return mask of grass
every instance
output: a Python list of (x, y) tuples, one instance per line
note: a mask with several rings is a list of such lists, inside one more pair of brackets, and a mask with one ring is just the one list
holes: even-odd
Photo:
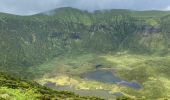
[(25, 90), (17, 89), (13, 89), (5, 87), (0, 87), (0, 98), (2, 98), (6, 100), (36, 100), (36, 98), (34, 98), (39, 96), (37, 95), (36, 97), (36, 94), (33, 94), (35, 93), (31, 90), (23, 91)]
[[(145, 98), (151, 100), (162, 100), (168, 98), (170, 98), (169, 91), (170, 93), (170, 74), (169, 70), (170, 60), (170, 56), (168, 55), (164, 56), (154, 55), (145, 55), (131, 54), (127, 52), (118, 52), (120, 53), (96, 54), (92, 53), (72, 54), (66, 54), (60, 55), (60, 56), (37, 67), (32, 67), (28, 70), (31, 74), (38, 75), (35, 79), (37, 82), (43, 85), (48, 82), (51, 82), (56, 84), (56, 86), (71, 86), (73, 89), (78, 90), (104, 90), (111, 91), (108, 93), (114, 94), (112, 93), (120, 92), (124, 94), (125, 96), (133, 98)], [(116, 75), (122, 79), (128, 81), (134, 81), (139, 83), (142, 87), (143, 88), (138, 90), (116, 84), (110, 84), (89, 80), (84, 79), (83, 80), (82, 75), (90, 71), (96, 70), (96, 65), (99, 65), (97, 64), (102, 64), (101, 69), (110, 70), (110, 69), (114, 70), (115, 75)], [(5, 88), (8, 92), (7, 93), (10, 97), (14, 96), (17, 97), (23, 97), (19, 95), (23, 95), (24, 99), (28, 97), (32, 92), (23, 91), (19, 89), (10, 89), (2, 87), (1, 91), (5, 91)], [(17, 95), (18, 96), (15, 96), (15, 92), (12, 91), (16, 91)], [(40, 94), (39, 93), (35, 95), (42, 95)]]
[(51, 61), (50, 61), (38, 66), (39, 67), (30, 67), (29, 72), (32, 72), (36, 74), (37, 75), (41, 75), (42, 77), (42, 75), (50, 73), (51, 77), (54, 74), (58, 73), (59, 74), (64, 74), (75, 75), (79, 75), (88, 71), (95, 69), (95, 65), (101, 62), (96, 60), (97, 59), (98, 59), (96, 54), (83, 54), (79, 55), (79, 54), (74, 55), (70, 54), (65, 54), (67, 55), (62, 55), (56, 58), (55, 58)]
[[(67, 85), (73, 86), (75, 89), (94, 90), (98, 90), (102, 89), (110, 91), (110, 93), (121, 92), (125, 95), (128, 96), (139, 98), (146, 98), (152, 100), (156, 100), (162, 98), (170, 98), (169, 91), (170, 93), (170, 84), (169, 86), (170, 80), (169, 82), (170, 76), (169, 70), (170, 60), (170, 56), (148, 55), (143, 55), (131, 54), (127, 52), (119, 52), (121, 53), (113, 54), (112, 53), (99, 55), (97, 54), (81, 54), (73, 55), (69, 54), (67, 55), (63, 55), (57, 58), (56, 58), (49, 62), (41, 65), (39, 67), (37, 72), (39, 73), (38, 71), (43, 72), (41, 78), (37, 78), (37, 81), (42, 84), (44, 84), (47, 82), (53, 82), (60, 86)], [(106, 69), (113, 69), (117, 76), (118, 76), (124, 80), (129, 81), (135, 81), (142, 85), (142, 89), (138, 90), (132, 89), (124, 86), (120, 86), (115, 84), (108, 84), (100, 82), (86, 80), (81, 78), (81, 75), (89, 71), (95, 70), (96, 68), (95, 69), (96, 64), (102, 64), (101, 68)], [(38, 69), (31, 69), (33, 70), (31, 71), (36, 70)]]
[(0, 99), (3, 100), (76, 100), (74, 99), (81, 100), (102, 100), (102, 99), (94, 97), (80, 97), (80, 96), (75, 94), (71, 92), (63, 91), (59, 91), (55, 90), (42, 86), (39, 84), (33, 81), (24, 80), (17, 78), (12, 77), (4, 73), (0, 73)]
[(65, 76), (58, 76), (50, 78), (46, 77), (48, 78), (43, 78), (39, 80), (36, 80), (43, 85), (47, 82), (51, 82), (57, 84), (55, 85), (64, 86), (69, 86), (67, 85), (74, 87), (76, 89), (90, 90), (90, 89), (94, 90), (93, 89), (110, 90), (112, 87), (112, 91), (114, 92), (118, 91), (118, 86), (117, 86), (114, 84), (108, 84), (94, 81), (86, 80), (78, 78), (76, 78)]

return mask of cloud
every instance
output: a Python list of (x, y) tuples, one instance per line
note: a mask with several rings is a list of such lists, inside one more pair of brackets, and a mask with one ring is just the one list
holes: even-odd
[(51, 9), (53, 9), (57, 7), (64, 6), (63, 2), (60, 2), (63, 0), (0, 0), (0, 12), (4, 12), (9, 13), (25, 15), (33, 14), (44, 11)]
[[(0, 0), (0, 12), (10, 13), (14, 14), (25, 15), (29, 15), (34, 14), (52, 9), (58, 8), (61, 7), (72, 7), (85, 10), (91, 11), (105, 9), (124, 9), (143, 10), (161, 10), (170, 5), (170, 4), (169, 0), (131, 0)], [(168, 7), (167, 10), (169, 9)]]
[(166, 11), (169, 11), (170, 10), (170, 6), (168, 6), (164, 9), (162, 10)]

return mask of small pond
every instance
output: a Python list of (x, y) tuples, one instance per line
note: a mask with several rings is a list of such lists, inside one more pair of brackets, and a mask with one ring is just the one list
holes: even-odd
[(141, 87), (139, 83), (135, 82), (130, 82), (123, 80), (112, 73), (111, 71), (99, 69), (100, 70), (96, 70), (91, 72), (86, 73), (84, 76), (85, 79), (98, 81), (106, 83), (111, 83), (125, 86), (136, 89), (141, 89)]
[[(135, 82), (130, 82), (123, 80), (115, 75), (112, 71), (110, 71), (102, 69), (97, 69), (97, 70), (89, 72), (88, 72), (85, 74), (83, 74), (83, 78), (87, 79), (88, 80), (93, 80), (103, 82), (105, 83), (116, 84), (120, 85), (125, 86), (136, 89), (141, 89), (141, 87), (139, 83)], [(45, 86), (49, 87), (50, 88), (58, 90), (62, 90), (71, 91), (82, 96), (95, 96), (100, 97), (106, 99), (113, 98), (121, 96), (123, 96), (123, 93), (119, 92), (113, 93), (113, 94), (108, 92), (110, 91), (101, 89), (97, 90), (99, 89), (89, 90), (78, 90), (73, 87), (69, 86), (57, 86), (55, 83), (51, 82), (46, 82)]]

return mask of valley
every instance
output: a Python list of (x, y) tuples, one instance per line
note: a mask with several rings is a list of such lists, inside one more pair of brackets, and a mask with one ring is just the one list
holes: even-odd
[[(69, 7), (64, 7), (28, 16), (22, 16), (0, 13), (0, 70), (2, 73), (6, 73), (12, 76), (36, 82), (46, 87), (37, 86), (36, 84), (34, 88), (29, 85), (31, 89), (36, 88), (30, 93), (26, 92), (26, 96), (38, 91), (37, 96), (33, 97), (44, 97), (43, 92), (47, 89), (45, 92), (48, 96), (46, 97), (56, 97), (57, 94), (63, 99), (67, 98), (68, 93), (71, 100), (74, 100), (75, 98), (79, 98), (83, 100), (88, 98), (99, 100), (96, 97), (113, 100), (120, 97), (127, 97), (131, 100), (165, 100), (170, 98), (170, 40), (170, 11), (135, 11), (122, 9), (102, 10), (97, 10), (93, 12), (89, 12)], [(11, 89), (11, 81), (16, 83), (22, 81), (22, 80), (15, 82), (15, 80), (2, 77), (3, 83), (0, 87), (1, 90), (15, 94), (15, 90)], [(59, 92), (55, 93), (52, 89), (65, 91), (65, 95)], [(66, 91), (72, 91), (81, 96), (70, 94)], [(20, 90), (16, 90), (19, 95), (23, 95)], [(4, 88), (4, 80), (8, 80), (6, 86), (6, 83)]]
[[(51, 62), (40, 65), (38, 69), (34, 69), (37, 75), (39, 74), (44, 75), (40, 79), (38, 78), (37, 82), (43, 85), (61, 90), (67, 90), (72, 91), (79, 94), (83, 96), (95, 96), (107, 99), (112, 99), (118, 97), (113, 94), (123, 95), (138, 99), (141, 98), (152, 99), (154, 96), (154, 99), (162, 99), (159, 97), (165, 98), (169, 98), (169, 94), (170, 88), (169, 90), (170, 84), (169, 77), (169, 73), (167, 73), (170, 57), (170, 56), (156, 56), (138, 55), (130, 54), (126, 52), (114, 54), (105, 54), (101, 55), (95, 54), (78, 54), (77, 56), (73, 55), (65, 55), (55, 59)], [(85, 78), (88, 77), (97, 77), (97, 80)], [(124, 80), (125, 84), (118, 84), (121, 82), (120, 78)], [(102, 65), (101, 67), (96, 69), (96, 65), (100, 64)], [(160, 91), (167, 91), (166, 93), (160, 94)], [(58, 70), (58, 67), (61, 67), (62, 65), (63, 70)], [(83, 75), (89, 75), (92, 74), (91, 76), (86, 76)], [(94, 73), (98, 74), (96, 76), (92, 76), (96, 74)], [(76, 66), (79, 67), (72, 68)], [(35, 68), (37, 67), (32, 67)]]

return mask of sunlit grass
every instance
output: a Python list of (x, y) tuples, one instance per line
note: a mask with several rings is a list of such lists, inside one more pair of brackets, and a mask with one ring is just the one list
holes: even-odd
[(74, 87), (74, 88), (79, 90), (83, 89), (84, 90), (88, 90), (93, 89), (91, 90), (96, 89), (107, 90), (111, 90), (113, 92), (117, 92), (119, 88), (120, 87), (115, 84), (111, 84), (103, 83), (95, 81), (86, 80), (82, 79), (74, 78), (66, 76), (55, 76), (57, 77), (49, 78), (44, 78), (37, 80), (39, 83), (43, 85), (47, 83), (47, 82), (51, 82), (56, 84), (56, 86), (69, 86), (67, 85)]
[(13, 89), (5, 87), (0, 87), (0, 99), (3, 98), (1, 99), (8, 100), (36, 100), (35, 96), (36, 97), (38, 97), (38, 94), (35, 94), (33, 91), (29, 90), (26, 91), (18, 89)]
[[(143, 55), (131, 54), (127, 52), (119, 52), (121, 53), (113, 54), (112, 53), (99, 55), (97, 54), (89, 54), (67, 55), (63, 55), (39, 66), (38, 70), (37, 68), (31, 71), (39, 70), (38, 71), (42, 72), (42, 78), (38, 78), (37, 81), (42, 84), (44, 84), (47, 82), (52, 82), (59, 86), (70, 86), (74, 88), (74, 89), (83, 90), (97, 90), (101, 89), (110, 91), (110, 93), (122, 92), (124, 95), (133, 97), (154, 98), (155, 100), (161, 98), (170, 98), (169, 91), (170, 93), (169, 70), (170, 60), (170, 56), (147, 55)], [(96, 65), (101, 63), (102, 67), (100, 68), (108, 70), (113, 69), (116, 75), (124, 80), (138, 82), (142, 87), (142, 89), (138, 90), (132, 89), (124, 86), (120, 86), (116, 84), (110, 84), (99, 82), (86, 80), (81, 78), (81, 75), (87, 72), (94, 70), (96, 70)], [(160, 91), (164, 91), (165, 93), (160, 92)], [(158, 85), (161, 84), (163, 85)]]

